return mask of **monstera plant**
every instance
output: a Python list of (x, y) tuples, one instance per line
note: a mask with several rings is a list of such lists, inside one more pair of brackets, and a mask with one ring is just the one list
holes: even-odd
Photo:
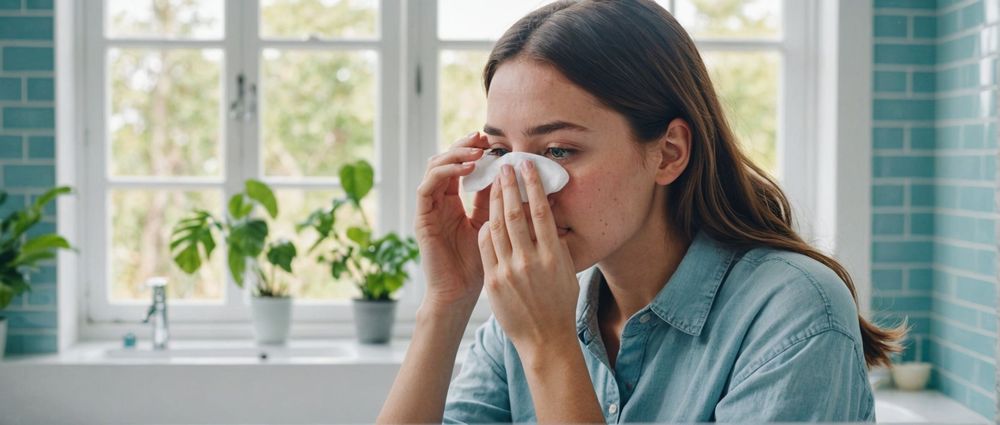
[[(379, 343), (388, 341), (394, 320), (396, 303), (392, 296), (402, 287), (409, 276), (405, 268), (408, 263), (418, 261), (419, 253), (416, 241), (412, 237), (402, 238), (391, 231), (377, 238), (361, 205), (362, 201), (374, 186), (374, 170), (368, 162), (361, 160), (341, 166), (338, 173), (345, 196), (333, 199), (329, 207), (316, 209), (298, 227), (299, 232), (309, 227), (318, 235), (317, 240), (308, 251), (309, 255), (319, 252), (317, 260), (329, 267), (331, 277), (335, 279), (348, 278), (359, 289), (360, 297), (354, 300), (355, 322), (359, 340), (368, 343)], [(346, 206), (361, 218), (361, 224), (343, 225), (336, 214)]]
[(269, 240), (269, 227), (267, 221), (254, 213), (260, 208), (273, 219), (278, 217), (278, 204), (272, 190), (263, 182), (251, 179), (245, 182), (245, 190), (232, 196), (229, 200), (225, 217), (221, 220), (208, 211), (197, 209), (177, 223), (173, 229), (170, 246), (176, 266), (188, 274), (194, 273), (210, 259), (217, 246), (216, 237), (220, 237), (225, 243), (228, 269), (235, 283), (242, 288), (249, 283), (251, 287), (251, 303), (254, 326), (258, 341), (265, 344), (280, 344), (285, 342), (290, 327), (292, 302), (286, 281), (292, 272), (292, 262), (297, 255), (297, 249), (291, 241), (286, 239)]

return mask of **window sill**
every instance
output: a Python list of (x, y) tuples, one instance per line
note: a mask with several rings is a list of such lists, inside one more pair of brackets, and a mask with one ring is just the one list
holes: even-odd
[[(231, 322), (187, 322), (176, 320), (169, 320), (171, 340), (253, 340), (252, 324), (248, 320)], [(79, 326), (78, 340), (84, 342), (109, 341), (120, 341), (124, 335), (131, 332), (141, 340), (149, 340), (151, 332), (151, 325), (136, 321), (124, 322), (104, 322), (82, 321)], [(338, 339), (349, 340), (355, 337), (355, 325), (352, 318), (345, 320), (316, 322), (304, 321), (293, 321), (290, 331), (290, 340)], [(393, 327), (393, 339), (409, 339), (413, 333), (415, 322), (412, 318), (398, 317)], [(465, 329), (465, 338), (471, 337), (477, 328), (487, 320), (489, 315), (487, 310), (485, 314), (473, 315)]]

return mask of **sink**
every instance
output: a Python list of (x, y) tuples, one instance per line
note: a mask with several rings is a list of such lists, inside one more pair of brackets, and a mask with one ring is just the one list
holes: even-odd
[(154, 350), (149, 342), (130, 348), (111, 348), (104, 350), (103, 355), (110, 359), (134, 359), (138, 360), (149, 359), (177, 359), (197, 361), (203, 359), (257, 361), (275, 360), (294, 361), (315, 361), (341, 359), (350, 355), (349, 350), (342, 346), (328, 344), (324, 345), (311, 345), (295, 344), (280, 346), (257, 345), (250, 341), (230, 342), (211, 341), (199, 342), (185, 341), (181, 343), (172, 343), (166, 350)]

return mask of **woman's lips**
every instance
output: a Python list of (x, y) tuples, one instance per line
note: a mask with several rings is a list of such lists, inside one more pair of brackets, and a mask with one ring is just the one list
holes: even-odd
[[(531, 215), (527, 213), (527, 227), (528, 225), (532, 241), (536, 240), (534, 229), (534, 224)], [(561, 237), (566, 235), (573, 230), (569, 227), (560, 226), (556, 223), (557, 232), (557, 236)]]
[[(562, 237), (566, 235), (571, 232), (571, 228), (565, 227), (557, 227), (557, 236)], [(529, 225), (529, 229), (530, 235), (532, 241), (536, 241), (535, 232), (533, 226)]]

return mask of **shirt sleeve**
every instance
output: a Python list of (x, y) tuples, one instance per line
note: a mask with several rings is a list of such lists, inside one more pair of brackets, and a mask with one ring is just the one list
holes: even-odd
[(462, 362), (460, 373), (454, 378), (449, 387), (443, 419), (443, 423), (500, 423), (512, 421), (506, 373), (503, 361), (504, 340), (496, 319), (492, 317), (476, 330), (474, 340)]
[(739, 373), (746, 378), (736, 380), (716, 406), (715, 414), (717, 422), (810, 422), (814, 421), (837, 422), (874, 422), (874, 402), (864, 367), (864, 361), (858, 351), (858, 344), (849, 336), (833, 328), (791, 342), (747, 373)]

